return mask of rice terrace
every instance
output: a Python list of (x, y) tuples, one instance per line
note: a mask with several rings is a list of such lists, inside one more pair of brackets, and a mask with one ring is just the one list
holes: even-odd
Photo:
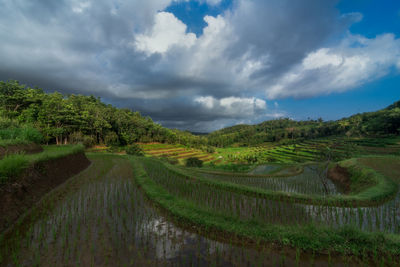
[(70, 0), (56, 1), (0, 0), (0, 266), (239, 266), (400, 266), (400, 2), (389, 0), (117, 0)]
[[(105, 105), (97, 99), (78, 95), (64, 96), (57, 93), (51, 94), (21, 85), (17, 82), (1, 82), (2, 112), (0, 136), (1, 216), (0, 262), (5, 266), (145, 266), (149, 265), (190, 266), (253, 266), (276, 265), (288, 266), (311, 265), (374, 265), (393, 266), (400, 263), (400, 137), (394, 132), (382, 133), (378, 122), (395, 124), (394, 129), (400, 127), (399, 102), (377, 112), (360, 114), (365, 127), (377, 132), (366, 136), (347, 136), (340, 133), (351, 131), (353, 117), (333, 122), (298, 122), (286, 119), (275, 120), (263, 123), (275, 124), (273, 134), (278, 140), (254, 144), (241, 137), (248, 128), (264, 126), (260, 125), (228, 128), (203, 136), (163, 128), (137, 113)], [(116, 114), (103, 119), (116, 126), (116, 132), (87, 127), (99, 119), (95, 114)], [(36, 113), (34, 123), (21, 122), (22, 115)], [(37, 110), (27, 95), (34, 93), (41, 107)], [(139, 137), (135, 143), (125, 138), (124, 132), (130, 132)], [(71, 107), (80, 111), (68, 113), (77, 120), (63, 118)], [(85, 112), (89, 114), (87, 122), (78, 119)], [(21, 105), (25, 109), (15, 112), (13, 105)], [(299, 134), (294, 137), (291, 128), (295, 126)], [(349, 121), (347, 128), (337, 127)], [(324, 135), (319, 136), (307, 128)], [(42, 116), (42, 111), (52, 115)], [(64, 127), (56, 127), (60, 121)], [(329, 130), (333, 135), (325, 134)]]

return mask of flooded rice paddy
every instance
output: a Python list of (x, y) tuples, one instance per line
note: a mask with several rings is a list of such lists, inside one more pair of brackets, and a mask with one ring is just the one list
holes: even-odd
[[(245, 220), (251, 220), (263, 223), (283, 224), (288, 225), (310, 224), (337, 227), (351, 225), (366, 231), (375, 231), (398, 234), (400, 233), (400, 195), (398, 192), (395, 198), (377, 206), (367, 207), (336, 207), (332, 206), (300, 204), (293, 201), (281, 201), (269, 200), (262, 197), (255, 197), (233, 192), (206, 184), (197, 182), (196, 179), (185, 179), (183, 175), (177, 175), (174, 171), (163, 168), (163, 166), (149, 162), (144, 165), (150, 178), (165, 188), (171, 193), (194, 203), (217, 214), (232, 216)], [(316, 183), (321, 183), (312, 171), (305, 168), (304, 173), (292, 177), (278, 178), (242, 177), (232, 177), (224, 175), (206, 174), (201, 174), (205, 178), (225, 181), (262, 188), (262, 185), (268, 185), (276, 183), (284, 184), (288, 186), (278, 188), (287, 188), (291, 186), (290, 181), (294, 184), (306, 189), (306, 184), (315, 188), (309, 190), (315, 192)], [(312, 183), (304, 180), (312, 180)], [(334, 187), (332, 181), (330, 186)]]
[[(356, 264), (357, 260), (347, 257), (317, 256), (286, 248), (258, 247), (235, 240), (227, 240), (215, 233), (199, 232), (171, 219), (151, 203), (134, 181), (132, 167), (128, 160), (118, 156), (106, 155), (91, 155), (92, 166), (52, 192), (13, 228), (4, 234), (0, 242), (0, 266), (7, 266), (294, 266), (298, 265), (339, 266)], [(397, 213), (397, 217), (390, 220), (390, 225), (398, 225), (399, 197), (383, 206), (369, 210), (353, 208), (331, 208), (270, 201), (245, 196), (211, 188), (204, 188), (202, 185), (175, 175), (165, 169), (160, 169), (147, 165), (146, 169), (150, 177), (174, 194), (216, 212), (236, 215), (243, 220), (256, 220), (283, 224), (335, 221), (338, 225), (349, 222), (357, 223), (357, 217), (363, 222), (365, 217), (379, 218), (379, 226), (370, 229), (382, 229), (388, 232), (399, 233), (399, 229), (390, 228), (384, 218)], [(363, 228), (368, 229), (372, 224), (367, 224)]]
[(340, 191), (331, 180), (324, 177), (320, 178), (315, 166), (305, 166), (303, 172), (297, 175), (286, 177), (255, 177), (241, 176), (240, 173), (234, 176), (201, 173), (205, 177), (211, 179), (219, 180), (263, 189), (275, 191), (282, 191), (290, 193), (294, 193), (314, 195), (333, 195), (340, 194)]

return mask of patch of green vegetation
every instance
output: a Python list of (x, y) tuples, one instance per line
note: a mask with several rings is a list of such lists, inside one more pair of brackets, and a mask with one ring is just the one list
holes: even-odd
[(158, 205), (167, 211), (180, 222), (184, 222), (190, 224), (194, 224), (208, 232), (213, 230), (225, 233), (231, 237), (238, 237), (253, 241), (260, 245), (263, 242), (272, 242), (287, 246), (292, 246), (304, 250), (316, 252), (338, 252), (342, 254), (351, 254), (362, 255), (365, 253), (372, 254), (374, 253), (380, 256), (393, 255), (400, 255), (400, 239), (398, 235), (392, 235), (380, 233), (374, 233), (364, 232), (352, 226), (345, 226), (335, 229), (323, 226), (309, 225), (295, 225), (291, 226), (262, 223), (255, 221), (243, 221), (236, 217), (219, 214), (202, 208), (189, 201), (182, 199), (171, 194), (165, 189), (149, 178), (141, 163), (136, 158), (130, 158), (134, 168), (136, 181), (143, 189), (148, 197)]
[(187, 159), (186, 160), (185, 166), (188, 167), (195, 167), (199, 168), (203, 166), (203, 161), (202, 161), (199, 159), (195, 157), (191, 157)]
[(358, 163), (358, 159), (350, 159), (339, 163), (340, 166), (345, 167), (349, 171), (350, 175), (350, 188), (351, 194), (360, 199), (372, 201), (379, 201), (386, 200), (395, 195), (398, 189), (397, 184), (389, 178), (377, 172), (373, 169), (365, 166), (361, 166)]
[(22, 171), (24, 169), (29, 165), (29, 162), (24, 155), (18, 154), (14, 155), (7, 156), (1, 160), (0, 161), (0, 184), (3, 184), (7, 182), (11, 177), (15, 177), (19, 175)]
[(0, 146), (5, 148), (9, 146), (20, 145), (26, 145), (31, 143), (30, 141), (18, 139), (7, 139), (3, 140), (0, 140)]
[(366, 157), (358, 158), (358, 162), (363, 165), (367, 166), (374, 169), (378, 172), (390, 178), (395, 182), (399, 184), (400, 184), (400, 157), (398, 156), (370, 156)]
[(143, 156), (144, 154), (143, 150), (142, 149), (139, 145), (135, 144), (132, 144), (128, 146), (125, 149), (126, 153), (129, 155)]
[(48, 161), (64, 157), (70, 155), (85, 151), (83, 145), (65, 145), (63, 146), (45, 146), (43, 152), (35, 154), (28, 155), (20, 154), (11, 155), (7, 156), (0, 160), (0, 179), (2, 184), (10, 182), (17, 178), (20, 173), (30, 165)]

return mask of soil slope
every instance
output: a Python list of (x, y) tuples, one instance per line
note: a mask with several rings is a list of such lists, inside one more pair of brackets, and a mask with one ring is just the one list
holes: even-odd
[(2, 232), (14, 222), (26, 211), (42, 198), (45, 194), (62, 183), (69, 178), (77, 174), (89, 166), (90, 162), (86, 157), (84, 153), (77, 153), (61, 158), (35, 164), (24, 171), (22, 175), (13, 183), (4, 185), (0, 187), (0, 233)]

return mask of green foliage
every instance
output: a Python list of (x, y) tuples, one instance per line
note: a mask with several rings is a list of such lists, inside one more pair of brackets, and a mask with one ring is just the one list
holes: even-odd
[(117, 146), (121, 143), (119, 143), (118, 135), (114, 132), (108, 132), (105, 136), (104, 140), (106, 145), (109, 146)]
[(209, 153), (213, 153), (215, 152), (215, 148), (211, 146), (202, 146), (200, 149), (204, 152)]
[(158, 158), (168, 163), (173, 165), (177, 165), (179, 162), (180, 161), (176, 158), (174, 158), (166, 156), (162, 156)]
[(88, 147), (97, 144), (106, 144), (112, 146), (120, 145), (124, 146), (137, 142), (179, 143), (192, 146), (206, 145), (207, 141), (205, 137), (195, 136), (187, 132), (167, 129), (155, 123), (148, 117), (144, 117), (138, 112), (133, 112), (127, 109), (119, 109), (104, 103), (98, 98), (93, 96), (73, 95), (66, 96), (57, 92), (46, 94), (43, 90), (30, 88), (15, 81), (0, 82), (0, 129), (16, 127), (15, 123), (30, 124), (40, 130), (46, 143), (67, 144), (81, 143)]
[(48, 146), (44, 147), (44, 151), (40, 153), (28, 155), (20, 154), (16, 154), (7, 156), (0, 160), (0, 178), (2, 183), (10, 182), (18, 176), (24, 169), (33, 164), (47, 161), (64, 157), (68, 155), (84, 152), (84, 147), (81, 145), (65, 145), (63, 146)]
[(9, 179), (14, 178), (20, 174), (22, 170), (28, 166), (29, 162), (27, 158), (23, 155), (16, 154), (14, 155), (7, 156), (0, 160), (0, 184), (6, 183)]
[(144, 154), (144, 153), (141, 147), (137, 144), (132, 144), (126, 147), (126, 152), (128, 155), (143, 156)]
[(24, 127), (16, 127), (6, 128), (0, 129), (0, 140), (18, 140), (36, 143), (38, 144), (42, 142), (43, 140), (43, 135), (36, 129), (32, 127), (26, 126), (22, 126)]
[(341, 120), (324, 122), (321, 120), (296, 121), (286, 118), (266, 121), (256, 125), (238, 125), (222, 129), (214, 132), (208, 135), (209, 144), (220, 147), (224, 147), (235, 144), (246, 145), (258, 145), (267, 142), (276, 142), (280, 144), (285, 145), (301, 142), (305, 140), (331, 136), (346, 136), (351, 137), (400, 135), (400, 112), (399, 101), (385, 109), (375, 112), (369, 112), (355, 115)]
[(203, 165), (203, 161), (195, 157), (191, 157), (187, 159), (186, 160), (186, 164), (185, 162), (186, 167), (202, 167)]

